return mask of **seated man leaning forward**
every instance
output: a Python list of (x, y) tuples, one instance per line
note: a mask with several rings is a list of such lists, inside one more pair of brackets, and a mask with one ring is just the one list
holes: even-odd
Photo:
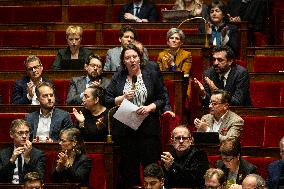
[(190, 132), (187, 127), (182, 125), (176, 127), (172, 132), (171, 137), (172, 135), (172, 144), (174, 148), (174, 152), (163, 152), (161, 158), (163, 165), (165, 176), (165, 186), (170, 188), (174, 187), (183, 188), (203, 188), (204, 184), (204, 180), (203, 177), (206, 171), (209, 167), (208, 159), (206, 153), (203, 151), (191, 146), (193, 141)]
[(43, 189), (43, 184), (44, 186), (43, 182), (42, 177), (41, 179), (39, 173), (35, 172), (30, 172), (26, 174), (24, 178), (24, 189)]
[(35, 56), (32, 55), (27, 57), (24, 63), (25, 65), (26, 72), (26, 76), (25, 76), (19, 80), (16, 81), (13, 87), (12, 97), (11, 98), (12, 104), (24, 104), (39, 105), (39, 102), (37, 101), (37, 97), (35, 93), (35, 86), (42, 82), (47, 82), (51, 83), (52, 82), (46, 79), (47, 78), (42, 77), (43, 67), (39, 58)]
[(163, 189), (164, 183), (164, 176), (162, 167), (161, 167), (157, 164), (156, 163), (152, 163), (145, 167), (143, 174), (144, 178), (144, 188), (147, 189)]
[(234, 53), (229, 46), (224, 46), (222, 47), (217, 47), (213, 48), (212, 53), (212, 66), (206, 70), (205, 69), (204, 76), (204, 81), (202, 85), (195, 77), (194, 81), (200, 93), (201, 98), (203, 105), (208, 106), (209, 104), (210, 97), (213, 91), (217, 89), (223, 89), (227, 91), (231, 94), (232, 98), (230, 104), (236, 106), (252, 106), (250, 95), (250, 83), (249, 74), (247, 69), (239, 65), (235, 64), (233, 60), (234, 56)]
[(12, 121), (10, 128), (10, 136), (13, 140), (13, 145), (1, 150), (0, 153), (0, 182), (5, 183), (22, 184), (24, 181), (24, 176), (26, 173), (35, 171), (39, 173), (39, 176), (42, 180), (44, 176), (45, 164), (45, 157), (43, 152), (39, 150), (32, 146), (32, 144), (29, 140), (30, 132), (29, 124), (25, 120), (19, 119), (15, 119), (17, 120)]
[(235, 113), (229, 110), (229, 105), (231, 100), (231, 96), (226, 91), (218, 89), (212, 93), (211, 99), (209, 105), (210, 113), (205, 115), (200, 119), (196, 118), (194, 121), (195, 126), (197, 129), (197, 131), (204, 132), (218, 132), (220, 141), (224, 140), (228, 138), (233, 137), (239, 138), (241, 134), (243, 128), (244, 122), (242, 118)]
[(55, 97), (54, 90), (52, 85), (48, 83), (43, 82), (37, 86), (35, 90), (38, 100), (40, 104), (40, 110), (31, 113), (27, 115), (25, 119), (28, 121), (31, 129), (31, 134), (30, 138), (35, 142), (52, 142), (59, 141), (59, 134), (61, 130), (74, 126), (73, 125), (70, 114), (67, 112), (60, 109), (54, 107), (55, 101)]
[(105, 89), (109, 85), (110, 81), (110, 80), (105, 77), (102, 77), (102, 74), (104, 65), (100, 56), (96, 55), (97, 54), (93, 54), (91, 55), (90, 55), (85, 63), (84, 69), (86, 70), (87, 74), (88, 75), (78, 77), (74, 77), (71, 79), (66, 102), (68, 104), (81, 105), (84, 94), (85, 89), (89, 87), (90, 86), (99, 86)]

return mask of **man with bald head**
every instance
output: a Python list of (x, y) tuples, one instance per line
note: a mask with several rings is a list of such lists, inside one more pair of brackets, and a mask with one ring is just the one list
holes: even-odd
[(266, 189), (265, 181), (264, 180), (260, 175), (254, 174), (250, 174), (246, 176), (242, 183), (242, 189)]
[(204, 184), (204, 179), (203, 177), (206, 171), (209, 167), (208, 159), (206, 153), (203, 151), (191, 146), (193, 142), (193, 139), (187, 127), (183, 125), (176, 127), (172, 132), (171, 136), (172, 144), (174, 151), (172, 152), (163, 152), (161, 158), (164, 170), (165, 176), (165, 187), (168, 188), (203, 188)]

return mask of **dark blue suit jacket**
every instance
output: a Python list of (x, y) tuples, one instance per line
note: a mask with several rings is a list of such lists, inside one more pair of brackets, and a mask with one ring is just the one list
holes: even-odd
[[(59, 141), (59, 135), (61, 130), (73, 127), (73, 125), (70, 114), (67, 112), (63, 110), (56, 108), (54, 108), (52, 116), (51, 121), (49, 136), (53, 141)], [(39, 110), (26, 115), (26, 119), (29, 123), (29, 124), (31, 132), (31, 140), (35, 138), (36, 137), (37, 127), (38, 129), (39, 117), (40, 111)]]
[[(15, 167), (16, 169), (16, 164), (10, 162), (10, 159), (12, 155), (14, 149), (14, 145), (9, 147), (1, 150), (0, 153), (0, 182), (5, 183), (11, 183), (13, 177)], [(45, 157), (43, 152), (33, 147), (30, 153), (30, 158), (31, 158), (28, 164), (24, 163), (23, 169), (23, 173), (22, 178), (24, 178), (24, 175), (29, 172), (37, 172), (40, 174), (41, 178), (44, 178), (45, 162)], [(23, 180), (20, 180), (20, 183), (23, 183)]]
[[(26, 76), (21, 79), (16, 81), (13, 87), (12, 97), (11, 102), (12, 100), (12, 104), (31, 104), (31, 99), (30, 101), (27, 97), (27, 83), (30, 82), (30, 78)], [(52, 84), (53, 84), (52, 82), (45, 78), (42, 78), (43, 82), (48, 82)]]
[[(230, 73), (229, 73), (224, 90), (228, 91), (231, 95), (232, 97), (231, 105), (240, 106), (252, 106), (250, 95), (250, 82), (248, 70), (243, 67), (239, 65), (235, 64), (232, 64)], [(215, 72), (213, 67), (208, 68), (204, 73), (204, 77), (207, 77), (213, 81), (217, 88), (222, 88), (221, 85), (221, 79), (220, 81), (219, 76), (220, 75)], [(210, 89), (206, 82), (205, 81), (203, 82), (206, 93), (206, 97), (203, 101), (204, 105), (208, 107), (210, 101), (211, 93)]]
[[(152, 4), (147, 2), (144, 0), (137, 17), (139, 17), (141, 19), (148, 19), (149, 22), (154, 22), (158, 21), (158, 17), (159, 15), (157, 11), (156, 6)], [(122, 22), (129, 22), (129, 21), (124, 19), (124, 15), (125, 13), (129, 13), (134, 14), (133, 9), (134, 7), (133, 3), (129, 3), (124, 5), (123, 6), (119, 14), (119, 21)]]
[(272, 162), (268, 167), (268, 175), (266, 181), (267, 187), (270, 189), (276, 189), (278, 188), (278, 184), (280, 175), (283, 168), (283, 160), (279, 160)]

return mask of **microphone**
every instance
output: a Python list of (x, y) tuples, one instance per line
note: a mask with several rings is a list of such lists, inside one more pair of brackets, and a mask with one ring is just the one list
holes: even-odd
[(135, 85), (137, 81), (137, 77), (138, 76), (134, 75), (132, 77), (132, 86), (131, 90), (135, 90), (136, 86)]

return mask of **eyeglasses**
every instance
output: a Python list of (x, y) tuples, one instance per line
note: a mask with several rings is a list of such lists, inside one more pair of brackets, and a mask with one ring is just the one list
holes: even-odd
[(233, 157), (222, 157), (222, 161), (226, 162), (230, 162), (235, 158)]
[(178, 137), (174, 137), (174, 141), (182, 141), (180, 140), (184, 141), (188, 141), (192, 138), (190, 137), (176, 136)]
[(223, 104), (224, 103), (211, 101), (210, 100), (209, 105), (212, 104), (210, 105), (215, 106), (219, 104)]
[(27, 71), (31, 71), (30, 72), (34, 70), (37, 70), (42, 67), (41, 63), (40, 65), (38, 65), (31, 67), (27, 68)]
[(23, 135), (29, 136), (30, 134), (30, 132), (28, 131), (17, 131), (19, 132), (14, 132), (19, 136), (25, 136)]

